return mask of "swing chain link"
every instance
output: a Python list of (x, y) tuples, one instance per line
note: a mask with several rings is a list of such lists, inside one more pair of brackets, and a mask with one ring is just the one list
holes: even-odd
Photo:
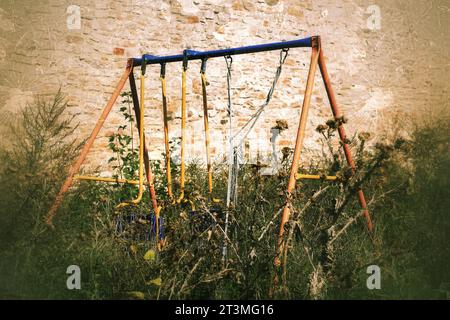
[[(280, 51), (279, 65), (276, 71), (274, 79), (272, 85), (267, 94), (265, 102), (259, 108), (252, 116), (238, 131), (233, 137), (233, 140), (237, 138), (238, 136), (242, 134), (241, 138), (236, 145), (241, 145), (248, 136), (257, 122), (261, 115), (265, 109), (269, 104), (271, 100), (277, 84), (279, 79), (281, 75), (283, 66), (287, 58), (289, 50), (288, 48), (285, 48)], [(246, 132), (243, 133), (246, 128), (248, 128)]]
[(224, 57), (226, 62), (227, 68), (227, 95), (228, 103), (227, 110), (229, 125), (229, 159), (228, 157), (229, 165), (228, 179), (227, 196), (227, 207), (229, 207), (235, 194), (234, 189), (235, 184), (234, 183), (234, 178), (235, 167), (234, 163), (235, 157), (235, 149), (233, 144), (232, 125), (232, 110), (231, 91), (232, 65), (233, 59), (230, 55)]
[(228, 105), (227, 109), (229, 125), (229, 147), (228, 172), (227, 191), (227, 195), (226, 204), (227, 208), (225, 216), (225, 220), (224, 231), (225, 235), (224, 242), (222, 248), (222, 261), (223, 265), (225, 265), (227, 253), (227, 238), (229, 218), (229, 209), (232, 202), (236, 206), (237, 194), (236, 189), (237, 185), (236, 174), (236, 164), (235, 159), (236, 151), (233, 146), (232, 125), (232, 111), (231, 92), (232, 64), (233, 60), (231, 56), (229, 55), (224, 57), (226, 62), (227, 68), (227, 83)]
[[(272, 97), (277, 83), (281, 75), (282, 69), (288, 55), (289, 49), (284, 47), (280, 52), (279, 64), (271, 87), (267, 95), (265, 102), (249, 120), (246, 124), (240, 128), (236, 134), (232, 135), (232, 114), (231, 91), (231, 76), (233, 58), (229, 55), (224, 57), (227, 65), (227, 82), (228, 104), (227, 113), (228, 111), (229, 125), (229, 162), (228, 175), (227, 198), (227, 208), (229, 208), (232, 203), (236, 207), (238, 198), (238, 189), (239, 167), (243, 157), (242, 154), (242, 144), (252, 130), (258, 120), (268, 104), (270, 103)], [(222, 250), (223, 260), (225, 262), (227, 248), (225, 240)], [(247, 127), (247, 131), (242, 136), (238, 144), (233, 142)], [(227, 233), (228, 225), (228, 210), (227, 210), (225, 222), (225, 234)]]
[[(232, 200), (236, 206), (237, 199), (237, 190), (239, 166), (241, 161), (243, 161), (242, 150), (242, 145), (245, 140), (256, 124), (265, 109), (269, 104), (271, 100), (282, 71), (283, 66), (287, 58), (289, 50), (288, 48), (284, 48), (280, 52), (279, 64), (275, 74), (275, 76), (271, 86), (267, 94), (265, 101), (246, 123), (233, 135), (231, 122), (232, 120), (231, 93), (231, 72), (232, 60), (231, 56), (226, 56), (225, 58), (227, 65), (227, 80), (228, 102), (228, 114), (230, 126), (229, 128), (230, 132), (230, 151), (229, 177), (227, 197), (227, 204), (230, 204)], [(238, 143), (233, 142), (239, 137), (240, 138)]]
[(283, 48), (280, 52), (280, 57), (279, 64), (282, 65), (284, 64), (289, 52), (289, 48)]
[(228, 55), (224, 57), (226, 61), (228, 70), (231, 71), (231, 67), (233, 60), (233, 59), (231, 55)]
[[(228, 55), (229, 56), (225, 56), (225, 59), (227, 67), (227, 84), (228, 104), (228, 109), (227, 107), (228, 116), (231, 118), (232, 113), (231, 106), (231, 83), (232, 73), (231, 75), (233, 59), (232, 57)], [(230, 127), (231, 125), (231, 119), (230, 120)]]

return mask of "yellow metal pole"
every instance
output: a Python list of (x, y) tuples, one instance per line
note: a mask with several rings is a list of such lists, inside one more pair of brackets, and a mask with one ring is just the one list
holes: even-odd
[(212, 169), (209, 144), (210, 143), (209, 126), (208, 109), (207, 100), (207, 96), (206, 87), (207, 83), (204, 66), (206, 60), (202, 61), (201, 77), (202, 85), (203, 105), (204, 121), (205, 139), (206, 157), (207, 164), (208, 186), (208, 191), (210, 196), (212, 197), (213, 186), (212, 173)]
[[(137, 180), (133, 180), (114, 178), (101, 177), (89, 176), (79, 175), (75, 175), (73, 179), (76, 180), (81, 180), (94, 181), (112, 183), (122, 183), (126, 184), (139, 185), (139, 181)], [(144, 182), (145, 185), (149, 184), (146, 182)]]
[(169, 139), (168, 115), (167, 108), (166, 84), (165, 77), (165, 65), (161, 65), (161, 76), (160, 76), (162, 92), (163, 113), (164, 131), (165, 153), (166, 172), (167, 184), (167, 192), (170, 199), (174, 198), (173, 197), (172, 186), (171, 167), (171, 163)]
[(138, 194), (136, 198), (132, 200), (120, 203), (116, 208), (120, 208), (132, 204), (138, 204), (142, 199), (144, 188), (144, 157), (144, 121), (145, 87), (145, 77), (144, 73), (141, 73), (140, 82), (140, 120), (140, 124), (139, 137), (140, 141), (139, 148), (139, 185)]
[[(139, 180), (134, 180), (115, 178), (101, 177), (91, 176), (79, 175), (75, 175), (73, 179), (76, 180), (81, 180), (94, 181), (112, 183), (119, 183), (137, 185), (139, 184)], [(300, 180), (306, 179), (307, 180), (325, 180), (334, 181), (338, 178), (335, 176), (324, 176), (320, 175), (300, 174), (301, 173), (297, 174), (297, 179)], [(148, 182), (144, 181), (144, 185), (148, 185)]]
[[(143, 183), (149, 186), (149, 191), (152, 203), (153, 208), (156, 215), (159, 215), (161, 209), (158, 205), (156, 197), (156, 194), (153, 182), (153, 176), (152, 171), (150, 166), (150, 162), (148, 154), (148, 150), (145, 141), (146, 141), (145, 132), (144, 133), (144, 155), (143, 159), (144, 163), (144, 168), (146, 173), (146, 177), (147, 181)], [(132, 95), (134, 113), (136, 118), (138, 131), (140, 132), (141, 129), (140, 124), (141, 111), (140, 110), (140, 104), (137, 91), (133, 71), (129, 77), (130, 83), (130, 87)], [(141, 65), (141, 73), (145, 71), (146, 67)]]
[(180, 202), (184, 199), (185, 179), (185, 142), (186, 120), (186, 77), (187, 63), (183, 63), (182, 76), (182, 95), (181, 118), (181, 147), (180, 145), (181, 151), (181, 157), (180, 180), (180, 195), (178, 199), (177, 198), (177, 203), (182, 203)]
[(319, 175), (301, 174), (297, 174), (297, 179), (299, 180), (304, 179), (321, 180), (326, 180), (333, 181), (337, 179), (337, 177), (335, 176), (323, 176)]

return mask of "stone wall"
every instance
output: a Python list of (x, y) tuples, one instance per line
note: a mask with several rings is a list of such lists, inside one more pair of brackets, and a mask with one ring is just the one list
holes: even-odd
[[(89, 1), (85, 0), (31, 1), (0, 0), (0, 107), (3, 124), (35, 95), (53, 94), (60, 86), (70, 101), (70, 111), (81, 124), (77, 133), (80, 139), (87, 137), (124, 69), (128, 57), (135, 57), (147, 53), (156, 54), (179, 53), (186, 48), (205, 50), (296, 39), (318, 34), (322, 36), (323, 47), (338, 101), (349, 122), (347, 126), (350, 133), (369, 131), (377, 139), (407, 133), (409, 120), (418, 115), (439, 112), (448, 106), (449, 60), (449, 7), (446, 1), (389, 1), (349, 0), (341, 1), (257, 0), (174, 0), (170, 1), (148, 0)], [(262, 158), (271, 152), (271, 130), (279, 119), (287, 121), (288, 129), (281, 132), (275, 142), (276, 151), (293, 146), (304, 92), (310, 53), (308, 49), (291, 49), (273, 100), (255, 128), (249, 142), (250, 154)], [(274, 51), (233, 57), (232, 96), (235, 126), (242, 125), (264, 100), (273, 78), (280, 54)], [(218, 58), (208, 62), (210, 120), (213, 133), (212, 147), (217, 160), (226, 155), (227, 127), (226, 69), (224, 59)], [(203, 127), (199, 61), (191, 61), (188, 72), (188, 153), (191, 159), (203, 159)], [(151, 144), (152, 158), (160, 158), (163, 147), (162, 117), (159, 76), (159, 66), (150, 66), (147, 73), (146, 108), (146, 133)], [(305, 159), (320, 150), (319, 137), (314, 129), (331, 115), (322, 83), (317, 75), (307, 129)], [(167, 68), (167, 86), (172, 139), (180, 135), (181, 64), (170, 64)], [(117, 104), (97, 140), (86, 163), (104, 168), (110, 155), (106, 150), (107, 136), (123, 123)]]

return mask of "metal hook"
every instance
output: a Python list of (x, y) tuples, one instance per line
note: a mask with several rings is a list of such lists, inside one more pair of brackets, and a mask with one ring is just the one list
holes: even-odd
[(284, 64), (285, 61), (288, 55), (289, 49), (290, 48), (283, 48), (280, 52), (280, 64)]
[(233, 63), (233, 58), (229, 55), (228, 55), (224, 57), (227, 64), (228, 69), (231, 69), (232, 61)]

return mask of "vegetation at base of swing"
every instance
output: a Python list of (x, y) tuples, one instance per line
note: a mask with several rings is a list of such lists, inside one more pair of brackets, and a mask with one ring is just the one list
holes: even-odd
[[(141, 205), (116, 209), (116, 204), (135, 195), (136, 186), (81, 182), (74, 186), (55, 219), (55, 230), (44, 226), (43, 219), (71, 161), (78, 153), (80, 145), (72, 138), (76, 129), (73, 119), (64, 117), (67, 104), (59, 92), (52, 100), (37, 100), (22, 111), (10, 128), (15, 144), (1, 147), (0, 194), (2, 205), (0, 212), (0, 298), (163, 299), (262, 299), (267, 298), (275, 274), (273, 263), (281, 209), (285, 203), (285, 190), (292, 153), (285, 150), (278, 175), (264, 176), (260, 174), (261, 164), (244, 164), (239, 176), (238, 203), (230, 211), (226, 261), (222, 261), (224, 204), (212, 204), (208, 199), (206, 173), (201, 162), (189, 164), (187, 172), (186, 202), (178, 206), (171, 205), (165, 194), (164, 162), (152, 162), (158, 197), (163, 209), (166, 242), (161, 252), (156, 251), (156, 240), (151, 237), (149, 215), (152, 209), (147, 190)], [(314, 162), (301, 168), (301, 172), (339, 176), (336, 182), (300, 180), (290, 203), (292, 209), (290, 222), (286, 226), (286, 268), (280, 268), (274, 297), (300, 299), (360, 299), (445, 298), (449, 291), (450, 276), (447, 270), (450, 261), (448, 216), (450, 159), (449, 147), (450, 123), (448, 117), (416, 128), (409, 139), (367, 147), (371, 135), (362, 132), (348, 141), (356, 152), (358, 174), (354, 177), (345, 162), (341, 145), (335, 143), (337, 125), (346, 119), (331, 120), (316, 129), (322, 134), (323, 150)], [(117, 177), (137, 179), (137, 144), (133, 137), (133, 119), (125, 94), (118, 111), (123, 112), (126, 124), (110, 137), (111, 164)], [(363, 185), (375, 227), (373, 235), (369, 238), (355, 193)], [(227, 167), (214, 166), (215, 197), (225, 199)], [(367, 290), (367, 265), (381, 266), (381, 290)], [(81, 268), (81, 290), (68, 290), (66, 268), (74, 264)], [(175, 183), (179, 173), (174, 162), (172, 175)]]

